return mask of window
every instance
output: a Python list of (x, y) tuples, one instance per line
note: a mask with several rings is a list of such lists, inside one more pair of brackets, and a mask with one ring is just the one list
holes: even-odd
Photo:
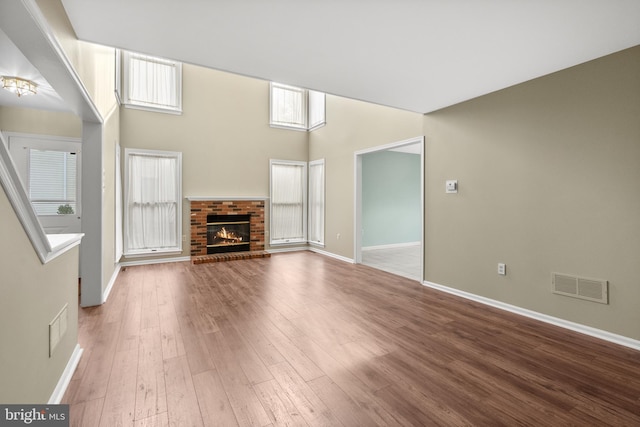
[(271, 180), (270, 217), (270, 244), (281, 244), (306, 242), (306, 219), (307, 211), (306, 206), (307, 166), (305, 162), (270, 160)]
[(82, 145), (79, 139), (54, 136), (13, 133), (8, 133), (8, 143), (10, 152), (23, 185), (25, 192), (46, 234), (75, 233), (81, 233), (81, 169)]
[(124, 247), (125, 255), (150, 254), (161, 252), (174, 252), (181, 251), (181, 153), (145, 150), (125, 149), (125, 190)]
[(121, 98), (124, 105), (129, 107), (180, 114), (182, 110), (181, 94), (182, 76), (182, 66), (180, 62), (124, 51), (122, 53), (123, 65), (122, 69), (123, 77), (121, 81), (123, 85)]
[(270, 100), (270, 125), (274, 127), (280, 127), (301, 130), (312, 130), (325, 124), (325, 94), (323, 93), (304, 89), (272, 82), (270, 86), (271, 99)]
[(324, 245), (325, 185), (325, 160), (321, 159), (309, 163), (309, 201), (308, 238), (309, 242), (313, 244)]
[(308, 100), (309, 106), (308, 119), (309, 123), (308, 124), (309, 130), (313, 130), (324, 125), (326, 123), (325, 116), (325, 94), (321, 92), (314, 91), (308, 90)]
[(36, 213), (40, 215), (72, 215), (78, 212), (77, 198), (77, 179), (78, 175), (77, 156), (75, 152), (29, 149), (29, 168), (28, 189), (29, 197)]

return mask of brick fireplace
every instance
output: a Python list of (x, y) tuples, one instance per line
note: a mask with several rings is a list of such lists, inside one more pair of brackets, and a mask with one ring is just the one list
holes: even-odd
[[(270, 256), (265, 250), (265, 199), (257, 199), (238, 200), (232, 199), (227, 200), (219, 199), (190, 199), (191, 249), (191, 261), (196, 264), (200, 263), (253, 258)], [(212, 215), (225, 216), (229, 218), (233, 216), (243, 217), (248, 216), (250, 225), (250, 239), (248, 247), (248, 251), (213, 254), (208, 254), (207, 247), (207, 217)]]

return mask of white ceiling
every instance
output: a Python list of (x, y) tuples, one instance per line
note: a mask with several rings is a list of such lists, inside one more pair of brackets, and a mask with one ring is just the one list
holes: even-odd
[(32, 81), (37, 84), (37, 96), (26, 96), (18, 97), (14, 94), (5, 90), (0, 90), (0, 106), (32, 108), (43, 109), (57, 111), (71, 111), (62, 99), (40, 73), (15, 45), (4, 32), (0, 28), (0, 76), (18, 76)]
[(329, 93), (423, 113), (428, 112), (497, 90), (640, 44), (640, 0), (268, 0), (181, 0), (61, 0), (79, 39), (170, 58), (249, 76), (315, 89)]

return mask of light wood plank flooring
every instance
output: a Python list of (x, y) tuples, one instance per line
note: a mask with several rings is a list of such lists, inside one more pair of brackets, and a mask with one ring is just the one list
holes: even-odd
[(412, 280), (360, 265), (353, 265), (309, 252), (296, 252), (260, 259), (196, 265), (181, 263), (130, 267), (121, 272), (106, 305), (80, 310), (79, 341), (85, 352), (62, 402), (71, 404), (71, 424), (75, 426), (296, 426), (313, 425), (336, 426), (438, 425), (511, 426), (517, 425), (640, 426), (640, 353), (426, 288)]

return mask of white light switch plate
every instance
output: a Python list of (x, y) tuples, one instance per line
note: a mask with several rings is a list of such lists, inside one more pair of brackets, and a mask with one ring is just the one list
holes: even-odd
[(499, 263), (498, 266), (497, 271), (499, 275), (506, 275), (506, 264), (502, 263)]

